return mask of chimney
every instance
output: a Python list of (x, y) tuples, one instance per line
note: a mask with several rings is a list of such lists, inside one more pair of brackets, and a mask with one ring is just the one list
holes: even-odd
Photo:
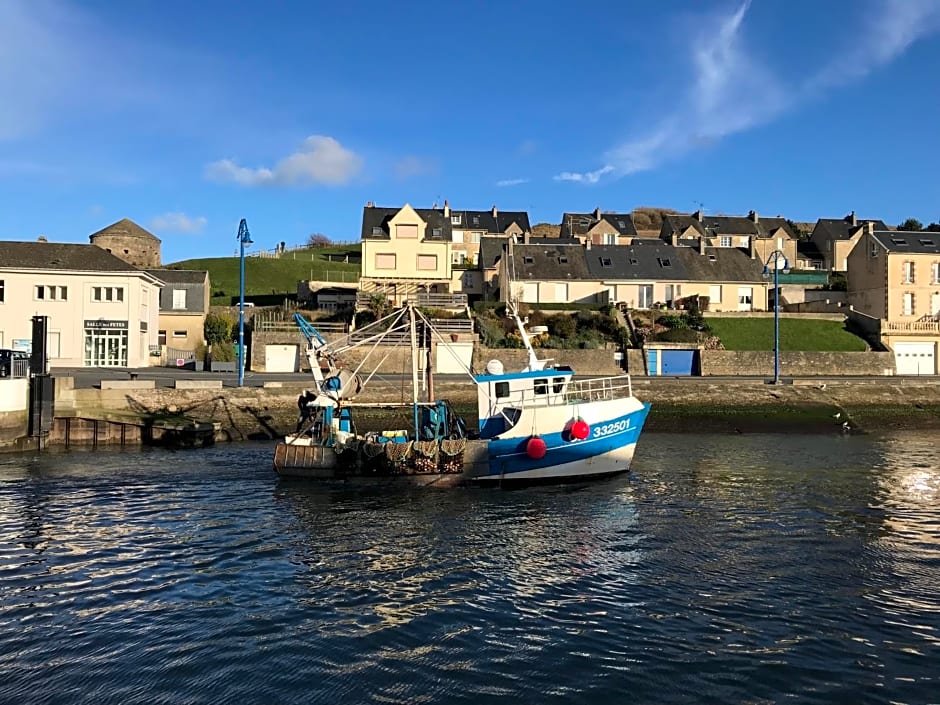
[(445, 218), (449, 218), (450, 216), (450, 209), (448, 200), (445, 199), (444, 203), (443, 214)]
[(704, 256), (705, 252), (706, 244), (706, 240), (705, 236), (701, 236), (699, 239), (699, 254)]
[(678, 245), (678, 241), (679, 237), (677, 232), (673, 232), (670, 239), (670, 243), (673, 247), (677, 247)]
[(47, 238), (43, 235), (39, 235), (37, 239), (38, 242), (44, 242), (42, 243), (48, 242)]
[(700, 222), (702, 222), (703, 218), (703, 213), (701, 209), (699, 209), (692, 214), (692, 217)]
[(751, 210), (750, 212), (749, 210), (748, 218), (755, 224), (759, 222), (759, 216), (757, 212), (753, 210)]
[(523, 236), (523, 244), (527, 245), (530, 244), (530, 234), (529, 232), (525, 232)]
[(596, 220), (600, 220), (601, 218), (601, 211), (599, 207), (596, 207), (593, 213), (594, 219)]
[(866, 225), (867, 232), (869, 235), (873, 235), (875, 225), (873, 221), (867, 221), (865, 225)]
[(374, 207), (374, 203), (372, 201), (368, 201), (366, 205), (367, 208), (372, 208)]
[(585, 243), (585, 249), (586, 251), (590, 251), (592, 247), (592, 241), (588, 238)]
[(857, 227), (857, 219), (855, 211), (854, 210), (849, 214), (850, 222), (852, 227)]
[(497, 207), (494, 204), (492, 207), (492, 215), (495, 219), (497, 217), (498, 213)]

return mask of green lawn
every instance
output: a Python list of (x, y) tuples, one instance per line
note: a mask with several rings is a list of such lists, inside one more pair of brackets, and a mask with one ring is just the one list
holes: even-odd
[[(328, 255), (339, 255), (349, 252), (359, 254), (359, 245), (350, 245), (302, 250), (286, 253), (280, 258), (245, 257), (245, 287), (246, 299), (260, 305), (279, 303), (285, 294), (296, 294), (297, 281), (312, 279), (349, 282), (357, 280), (361, 265), (327, 260)], [(239, 292), (240, 262), (238, 257), (188, 259), (168, 265), (169, 268), (182, 269), (207, 270), (210, 276), (212, 300), (213, 305), (227, 305), (237, 302)]]
[[(866, 344), (861, 338), (845, 330), (843, 323), (836, 321), (805, 319), (780, 318), (780, 350), (799, 351), (829, 351), (846, 352), (866, 350)], [(772, 317), (764, 318), (716, 318), (706, 317), (714, 335), (718, 336), (727, 350), (749, 351), (772, 350), (774, 343), (774, 321)]]

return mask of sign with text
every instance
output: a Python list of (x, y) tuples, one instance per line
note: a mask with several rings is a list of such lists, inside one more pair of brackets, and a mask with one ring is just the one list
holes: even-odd
[(85, 329), (97, 329), (126, 330), (128, 327), (128, 321), (112, 320), (98, 319), (96, 320), (85, 320), (84, 325)]

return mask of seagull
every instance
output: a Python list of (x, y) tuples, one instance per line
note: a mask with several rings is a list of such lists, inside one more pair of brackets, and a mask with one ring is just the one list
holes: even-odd
[(841, 416), (841, 412), (838, 412), (834, 414), (833, 417), (834, 418), (838, 420)]
[(851, 429), (851, 427), (848, 421), (847, 421), (842, 424), (842, 428), (843, 432), (849, 432)]
[(826, 387), (827, 387), (826, 383), (823, 383), (816, 388), (820, 389), (818, 390), (825, 391)]

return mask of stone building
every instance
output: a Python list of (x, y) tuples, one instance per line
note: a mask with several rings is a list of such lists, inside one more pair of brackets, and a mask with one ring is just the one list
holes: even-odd
[(96, 232), (90, 236), (91, 243), (103, 249), (137, 268), (161, 268), (161, 240), (129, 219), (125, 218)]

